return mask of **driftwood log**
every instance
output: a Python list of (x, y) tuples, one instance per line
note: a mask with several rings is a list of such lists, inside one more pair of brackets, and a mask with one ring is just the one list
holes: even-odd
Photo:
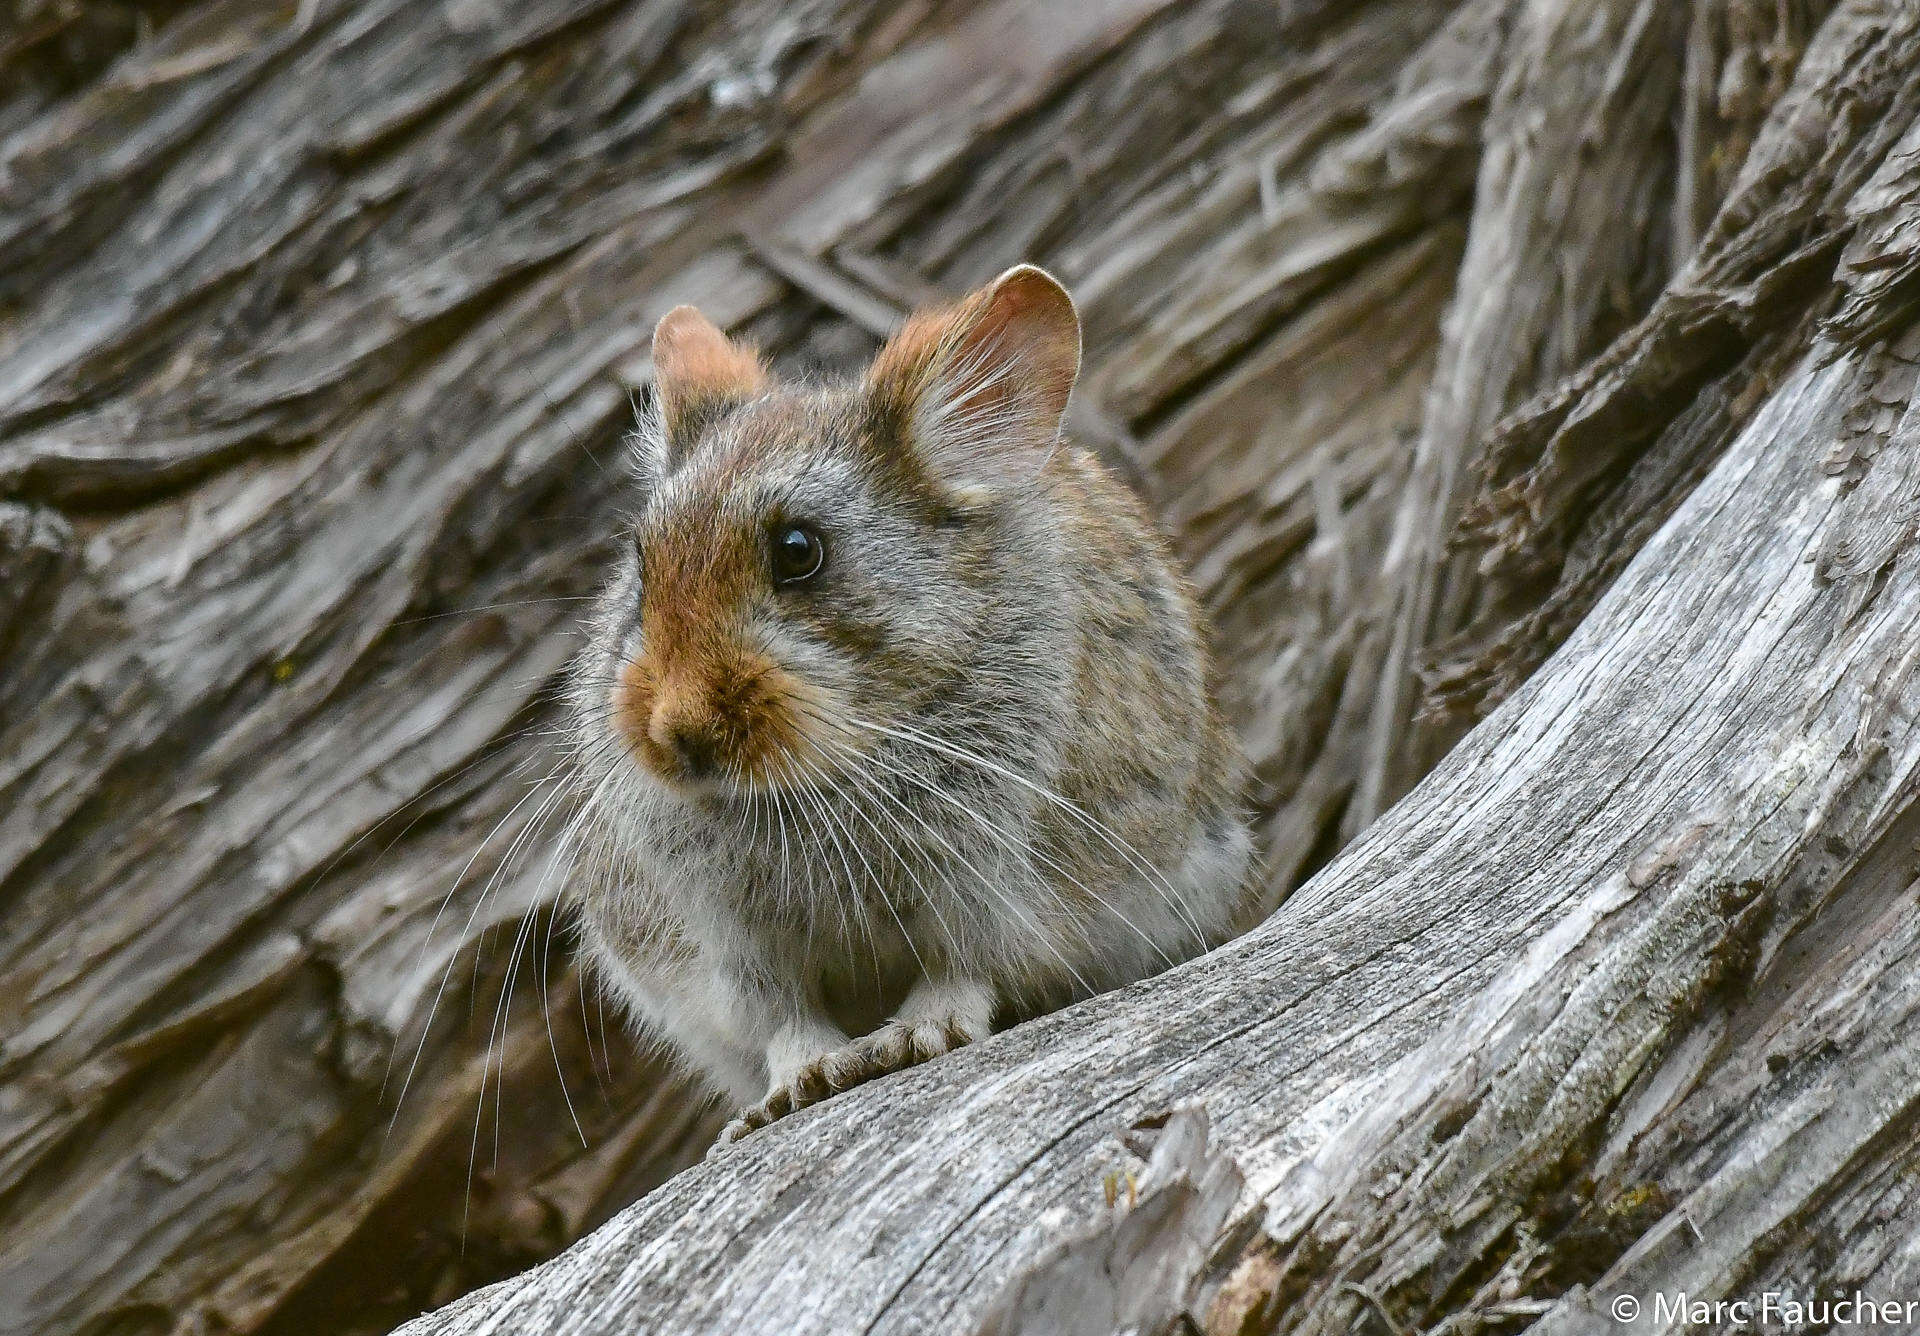
[[(1920, 109), (1920, 8), (1900, 0), (1155, 0), (742, 4), (519, 0), (9, 1), (0, 29), (0, 1333), (375, 1332), (500, 1276), (407, 1332), (1605, 1332), (1632, 1295), (1644, 1332), (1682, 1327), (1655, 1299), (1920, 1298)], [(794, 366), (857, 359), (912, 304), (1028, 258), (1062, 274), (1082, 300), (1090, 351), (1073, 421), (1154, 499), (1216, 618), (1224, 696), (1253, 756), (1272, 919), (1215, 955), (808, 1110), (697, 1166), (716, 1117), (625, 1041), (571, 971), (543, 779), (554, 679), (621, 499), (619, 453), (654, 317), (690, 299)]]

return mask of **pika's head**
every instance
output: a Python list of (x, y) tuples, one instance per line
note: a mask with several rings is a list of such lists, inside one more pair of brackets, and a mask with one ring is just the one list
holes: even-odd
[(1022, 265), (953, 307), (916, 315), (883, 349), (861, 380), (829, 386), (778, 383), (752, 349), (733, 342), (692, 306), (662, 317), (653, 336), (654, 398), (635, 440), (643, 503), (599, 614), (596, 696), (607, 739), (662, 786), (686, 796), (820, 785), (858, 764), (885, 737), (910, 734), (960, 675), (978, 675), (1032, 583), (1037, 554), (1032, 499), (1056, 440), (1080, 359), (1079, 323), (1068, 293), (1044, 271)]

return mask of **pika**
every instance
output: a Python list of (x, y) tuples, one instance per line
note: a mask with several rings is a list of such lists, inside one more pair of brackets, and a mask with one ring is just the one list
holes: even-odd
[(579, 793), (577, 882), (584, 955), (640, 1031), (657, 1039), (739, 1110), (722, 1143), (826, 1096), (1199, 954), (1248, 926), (1250, 838), (1242, 805), (1245, 761), (1209, 697), (1207, 653), (1197, 607), (1168, 547), (1131, 492), (1060, 430), (1082, 356), (1079, 317), (1065, 288), (1041, 269), (1020, 265), (955, 305), (912, 316), (854, 382), (786, 384), (691, 306), (668, 311), (653, 333), (654, 394), (632, 439), (640, 499), (568, 684), (570, 773)]

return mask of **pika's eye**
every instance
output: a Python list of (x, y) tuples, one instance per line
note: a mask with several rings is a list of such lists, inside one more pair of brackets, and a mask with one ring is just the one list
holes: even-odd
[(810, 527), (798, 523), (776, 527), (772, 534), (772, 566), (775, 583), (783, 585), (802, 583), (814, 577), (824, 565), (825, 547), (821, 536)]

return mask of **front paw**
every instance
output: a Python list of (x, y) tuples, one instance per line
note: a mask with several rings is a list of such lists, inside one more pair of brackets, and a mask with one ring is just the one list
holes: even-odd
[(840, 1089), (919, 1064), (963, 1046), (980, 1037), (963, 1018), (952, 1016), (912, 1020), (898, 1019), (857, 1040), (827, 1061), (841, 1061), (842, 1067), (831, 1069)]
[(963, 1019), (952, 1017), (940, 1020), (894, 1021), (838, 1050), (824, 1054), (803, 1065), (788, 1081), (775, 1088), (761, 1103), (742, 1112), (722, 1130), (714, 1149), (732, 1144), (792, 1112), (879, 1077), (915, 1065), (969, 1043), (976, 1037)]

